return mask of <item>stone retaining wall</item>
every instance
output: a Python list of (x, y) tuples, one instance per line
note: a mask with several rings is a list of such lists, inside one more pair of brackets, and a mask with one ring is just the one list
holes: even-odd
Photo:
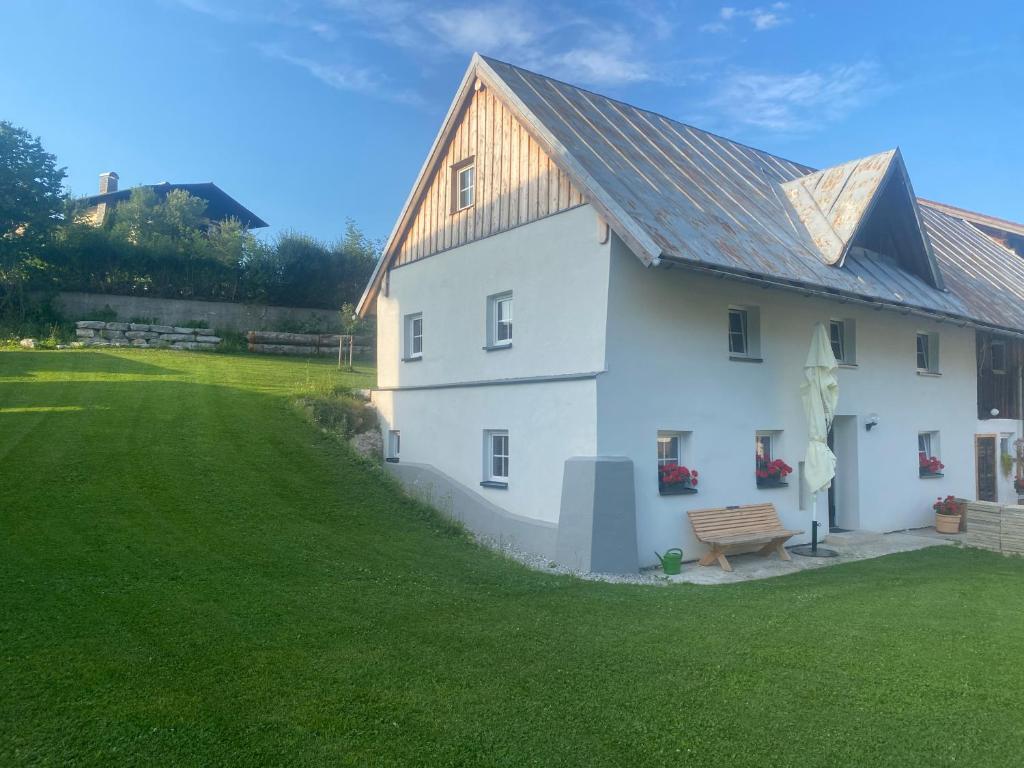
[(56, 304), (65, 317), (85, 317), (109, 308), (116, 312), (118, 319), (142, 318), (171, 326), (181, 326), (200, 321), (223, 331), (245, 332), (253, 329), (304, 328), (326, 332), (340, 330), (340, 312), (331, 310), (181, 299), (170, 299), (73, 292), (61, 292)]
[(214, 350), (221, 341), (212, 329), (200, 329), (162, 325), (119, 322), (87, 321), (76, 321), (76, 335), (79, 339), (71, 346), (103, 347), (164, 348), (186, 350)]

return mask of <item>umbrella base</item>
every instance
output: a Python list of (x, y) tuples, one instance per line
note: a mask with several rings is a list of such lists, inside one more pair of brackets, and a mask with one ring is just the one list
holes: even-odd
[(838, 552), (834, 550), (822, 547), (815, 547), (809, 544), (804, 544), (789, 548), (789, 552), (803, 556), (825, 558), (838, 557)]

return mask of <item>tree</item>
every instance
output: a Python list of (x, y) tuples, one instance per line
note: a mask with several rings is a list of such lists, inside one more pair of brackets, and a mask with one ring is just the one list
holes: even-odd
[(44, 268), (45, 250), (64, 209), (64, 187), (65, 169), (57, 167), (55, 156), (46, 152), (38, 138), (6, 121), (0, 121), (0, 311), (23, 306), (22, 290), (34, 271)]

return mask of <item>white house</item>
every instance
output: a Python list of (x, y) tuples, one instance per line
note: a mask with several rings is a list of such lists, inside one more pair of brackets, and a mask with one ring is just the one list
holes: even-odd
[[(629, 570), (655, 562), (654, 551), (681, 545), (689, 560), (702, 554), (684, 515), (690, 509), (773, 501), (786, 527), (810, 532), (810, 500), (802, 490), (800, 462), (808, 440), (798, 387), (813, 328), (825, 322), (841, 365), (839, 411), (831, 437), (838, 462), (833, 494), (818, 505), (834, 527), (883, 531), (929, 525), (933, 500), (946, 494), (1005, 500), (1015, 492), (998, 459), (1021, 434), (1021, 335), (1024, 330), (1024, 260), (1013, 248), (1024, 227), (916, 199), (898, 149), (818, 171), (587, 91), (478, 55), (472, 61), (358, 309), (377, 314), (379, 374), (373, 400), (382, 415), (390, 469), (409, 487), (418, 487), (473, 529), (543, 555), (593, 570)], [(659, 486), (659, 466), (676, 463), (699, 470), (695, 492)], [(757, 484), (755, 454), (786, 461), (795, 470), (783, 483)], [(943, 462), (942, 472), (921, 476), (920, 454)]]

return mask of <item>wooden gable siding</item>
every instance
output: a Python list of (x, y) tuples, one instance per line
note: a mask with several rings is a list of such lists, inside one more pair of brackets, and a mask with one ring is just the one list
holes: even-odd
[[(396, 264), (403, 264), (513, 228), (582, 204), (583, 197), (580, 191), (556, 165), (490, 88), (474, 92), (463, 110), (458, 124), (397, 248)], [(452, 166), (475, 157), (475, 205), (452, 214)]]

